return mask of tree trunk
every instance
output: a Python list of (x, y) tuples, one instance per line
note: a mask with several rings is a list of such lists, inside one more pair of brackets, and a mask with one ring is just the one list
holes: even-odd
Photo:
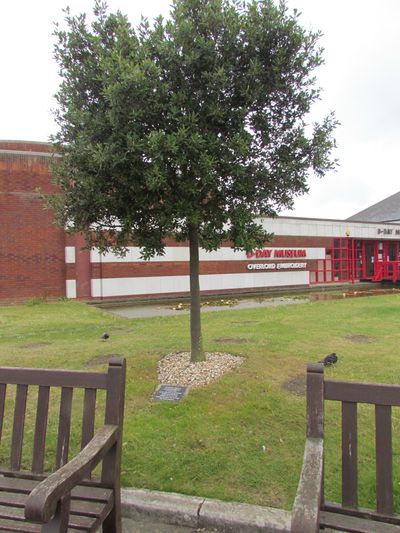
[(190, 223), (189, 228), (190, 267), (190, 284), (191, 302), (190, 319), (191, 341), (191, 362), (197, 362), (206, 360), (202, 345), (201, 322), (200, 297), (199, 272), (199, 246), (198, 229), (196, 225)]

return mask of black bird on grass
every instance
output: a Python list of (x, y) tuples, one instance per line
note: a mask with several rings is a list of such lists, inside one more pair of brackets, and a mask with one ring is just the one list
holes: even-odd
[(106, 332), (102, 334), (101, 338), (104, 342), (105, 341), (109, 338), (110, 335)]
[(338, 360), (336, 353), (332, 353), (328, 355), (318, 362), (321, 363), (325, 366), (329, 366), (335, 364)]

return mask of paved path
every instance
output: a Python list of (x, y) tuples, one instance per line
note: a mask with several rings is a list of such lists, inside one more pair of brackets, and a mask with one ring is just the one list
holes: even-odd
[[(164, 316), (181, 315), (189, 314), (190, 310), (186, 305), (182, 309), (178, 308), (178, 304), (171, 303), (145, 304), (124, 304), (120, 305), (112, 304), (101, 304), (99, 307), (117, 316), (130, 319), (139, 318), (144, 318), (158, 316)], [(234, 302), (231, 304), (212, 305), (212, 300), (207, 304), (202, 304), (202, 312), (222, 311), (263, 307), (274, 307), (282, 305), (298, 304), (310, 302), (310, 298), (307, 296), (298, 297), (283, 296), (279, 297), (272, 297), (264, 298), (260, 297), (254, 298), (230, 299), (225, 297), (225, 302)], [(220, 299), (221, 303), (224, 299)]]
[[(277, 292), (262, 295), (248, 296), (227, 295), (217, 298), (210, 298), (209, 302), (204, 302), (202, 306), (202, 312), (220, 311), (266, 307), (274, 307), (284, 305), (301, 304), (318, 300), (340, 299), (347, 297), (380, 294), (393, 292), (394, 288), (383, 288), (379, 285), (372, 288), (370, 283), (357, 283), (357, 285), (345, 284), (338, 286), (321, 286), (319, 290), (305, 290), (295, 291), (285, 290), (281, 293)], [(187, 301), (179, 303), (171, 300), (150, 303), (118, 302), (111, 303), (97, 301), (96, 305), (114, 315), (129, 319), (188, 314), (190, 310)]]
[(149, 520), (130, 519), (126, 518), (123, 521), (123, 533), (213, 533), (217, 530), (201, 529), (194, 529), (190, 527), (176, 525), (166, 524)]

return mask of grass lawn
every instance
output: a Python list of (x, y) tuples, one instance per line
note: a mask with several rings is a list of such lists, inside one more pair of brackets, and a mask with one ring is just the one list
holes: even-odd
[[(204, 344), (207, 351), (224, 351), (243, 356), (246, 360), (242, 366), (213, 384), (192, 391), (179, 403), (151, 402), (151, 396), (157, 385), (156, 366), (160, 357), (172, 351), (187, 351), (189, 347), (189, 319), (188, 315), (128, 320), (116, 318), (104, 311), (72, 301), (46, 304), (0, 307), (0, 364), (4, 366), (33, 366), (104, 370), (106, 356), (122, 354), (127, 358), (128, 367), (123, 462), (123, 485), (176, 492), (278, 507), (291, 508), (298, 480), (304, 446), (305, 416), (304, 397), (288, 392), (282, 385), (304, 373), (306, 362), (318, 360), (330, 352), (337, 352), (339, 359), (338, 365), (326, 371), (329, 377), (400, 384), (400, 295), (390, 295), (253, 309), (203, 313)], [(327, 476), (326, 493), (329, 498), (339, 498), (340, 438), (337, 406), (333, 405), (327, 413), (329, 432), (326, 468)], [(372, 429), (363, 428), (372, 416), (366, 409), (361, 409), (360, 443), (364, 467), (361, 505), (371, 504), (374, 498)], [(394, 472), (399, 471), (399, 414), (394, 411), (395, 459)], [(395, 480), (396, 500), (400, 503), (400, 478)], [(100, 338), (104, 331), (110, 332), (110, 339), (104, 343)], [(221, 337), (231, 341), (220, 343)]]

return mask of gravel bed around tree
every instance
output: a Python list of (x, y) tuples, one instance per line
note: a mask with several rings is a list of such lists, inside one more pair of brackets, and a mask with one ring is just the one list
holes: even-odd
[(169, 353), (158, 362), (158, 378), (161, 383), (170, 384), (177, 384), (192, 387), (197, 387), (206, 385), (216, 380), (224, 374), (240, 366), (243, 362), (244, 358), (226, 353), (218, 352), (206, 353), (206, 361), (195, 363), (190, 363), (190, 352)]

